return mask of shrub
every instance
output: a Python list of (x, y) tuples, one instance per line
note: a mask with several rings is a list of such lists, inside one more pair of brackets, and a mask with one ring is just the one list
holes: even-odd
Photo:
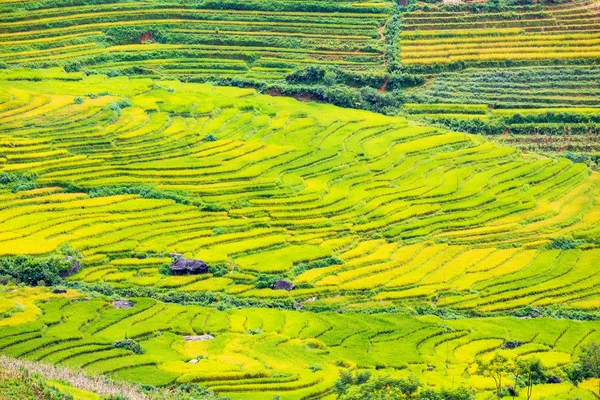
[(133, 105), (129, 99), (125, 99), (118, 101), (114, 102), (110, 102), (107, 107), (114, 112), (117, 117), (121, 115), (122, 109), (129, 107)]
[(33, 189), (37, 187), (37, 176), (35, 173), (25, 172), (4, 172), (0, 174), (0, 187), (5, 186), (14, 193), (15, 192)]
[(210, 273), (212, 273), (214, 277), (221, 277), (227, 274), (228, 270), (228, 267), (226, 263), (214, 263), (216, 264), (211, 264), (209, 265), (209, 269)]
[(13, 280), (19, 283), (24, 283), (28, 285), (35, 286), (58, 285), (62, 280), (60, 273), (68, 269), (71, 265), (55, 258), (43, 259), (36, 259), (30, 256), (17, 256), (15, 257), (7, 257), (0, 259), (0, 276), (9, 277)]
[(84, 101), (82, 97), (78, 96), (77, 95), (74, 99), (74, 103), (77, 104), (82, 104)]
[(558, 238), (551, 238), (551, 242), (548, 246), (548, 248), (553, 249), (567, 250), (576, 248), (582, 244), (583, 244), (583, 240), (577, 240), (570, 237), (560, 237)]
[(453, 389), (445, 388), (439, 389), (437, 390), (428, 388), (424, 390), (419, 394), (418, 399), (427, 400), (470, 400), (475, 398), (474, 395), (473, 390), (463, 387), (456, 388), (451, 388)]
[(121, 339), (123, 340), (118, 340), (114, 342), (114, 347), (117, 348), (129, 350), (133, 352), (135, 354), (142, 354), (144, 353), (143, 349), (140, 344), (135, 341), (132, 339)]
[(265, 288), (272, 288), (276, 280), (281, 279), (279, 278), (274, 276), (270, 276), (266, 274), (259, 274), (255, 281), (255, 286), (260, 289)]
[(340, 258), (333, 256), (334, 257), (329, 257), (321, 259), (295, 265), (292, 269), (292, 275), (297, 276), (311, 269), (322, 268), (327, 267), (332, 265), (336, 265), (343, 264), (343, 262)]

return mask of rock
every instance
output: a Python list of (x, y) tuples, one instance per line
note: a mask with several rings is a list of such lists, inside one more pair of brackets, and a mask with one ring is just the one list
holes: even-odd
[(197, 359), (192, 359), (187, 362), (190, 364), (196, 364), (200, 361)]
[(182, 258), (178, 258), (175, 262), (172, 263), (170, 269), (172, 274), (177, 275), (191, 275), (208, 273), (209, 269), (208, 265), (202, 260), (194, 260)]
[(427, 368), (427, 371), (432, 372), (430, 371), (434, 371), (434, 367), (430, 366)]
[(206, 334), (204, 335), (188, 336), (184, 336), (184, 338), (186, 342), (190, 342), (201, 341), (210, 340), (214, 339), (214, 336), (210, 334)]
[(507, 389), (508, 392), (510, 396), (514, 397), (518, 395), (517, 394), (516, 390), (512, 387), (509, 386)]
[(114, 308), (119, 309), (124, 309), (133, 308), (135, 303), (134, 303), (130, 301), (120, 300), (116, 300), (111, 303)]
[(81, 266), (80, 262), (73, 257), (71, 256), (67, 256), (60, 261), (63, 263), (68, 263), (71, 265), (66, 269), (62, 271), (61, 271), (59, 275), (63, 278), (73, 275), (81, 270)]
[(62, 294), (67, 293), (67, 290), (61, 289), (56, 289), (52, 291), (52, 293), (57, 294)]
[(295, 286), (290, 282), (286, 280), (276, 280), (273, 287), (274, 290), (285, 290), (289, 291), (293, 290)]
[(560, 378), (556, 376), (553, 376), (549, 377), (546, 383), (551, 384), (557, 384), (562, 382)]

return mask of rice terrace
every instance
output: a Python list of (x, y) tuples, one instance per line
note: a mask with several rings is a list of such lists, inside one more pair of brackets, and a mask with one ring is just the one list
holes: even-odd
[(263, 400), (391, 400), (600, 399), (600, 1), (589, 0), (0, 0), (0, 400)]

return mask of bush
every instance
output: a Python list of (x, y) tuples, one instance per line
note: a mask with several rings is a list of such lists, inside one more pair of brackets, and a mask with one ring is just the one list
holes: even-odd
[(64, 191), (71, 192), (87, 192), (91, 198), (128, 194), (136, 194), (143, 198), (152, 199), (168, 199), (180, 204), (200, 206), (201, 205), (200, 201), (190, 198), (186, 193), (173, 191), (155, 189), (149, 186), (139, 184), (126, 186), (113, 186), (97, 187), (90, 189), (83, 188), (75, 186), (67, 186)]
[(226, 263), (218, 263), (214, 264), (210, 264), (209, 266), (209, 270), (211, 274), (212, 273), (214, 277), (221, 277), (227, 274), (228, 272), (228, 267)]
[(322, 268), (327, 267), (332, 265), (336, 265), (343, 264), (343, 262), (340, 258), (333, 256), (334, 257), (329, 257), (305, 263), (301, 263), (296, 265), (292, 268), (292, 275), (297, 276), (311, 269)]
[(42, 259), (36, 259), (30, 256), (17, 256), (15, 257), (7, 257), (0, 259), (0, 276), (9, 277), (14, 281), (18, 283), (23, 283), (33, 286), (39, 286), (56, 285), (62, 282), (61, 273), (69, 268), (71, 264), (67, 262), (62, 262), (56, 258)]
[(35, 189), (37, 186), (37, 176), (35, 173), (23, 172), (4, 172), (0, 174), (0, 187), (5, 186), (14, 193), (19, 191)]
[(448, 388), (444, 388), (437, 390), (428, 388), (424, 390), (419, 394), (418, 399), (427, 400), (471, 400), (475, 398), (474, 395), (473, 390), (463, 387), (449, 389)]
[(577, 240), (570, 237), (560, 237), (558, 238), (552, 238), (551, 242), (548, 246), (549, 249), (553, 249), (568, 250), (576, 248), (582, 244), (583, 244), (583, 240)]
[(318, 371), (321, 371), (323, 368), (321, 366), (317, 365), (311, 365), (307, 368), (309, 369), (314, 373)]
[(125, 99), (118, 101), (114, 102), (110, 102), (108, 105), (108, 109), (109, 109), (115, 112), (115, 116), (117, 116), (117, 117), (121, 115), (122, 109), (129, 107), (133, 105), (129, 99)]
[(118, 340), (114, 342), (114, 347), (117, 348), (129, 350), (133, 352), (135, 354), (142, 354), (144, 353), (143, 349), (140, 344), (135, 341), (132, 339), (121, 339), (123, 340)]
[(281, 278), (264, 274), (260, 273), (262, 274), (259, 274), (254, 283), (255, 283), (256, 288), (262, 289), (263, 288), (272, 288), (276, 280), (281, 279)]

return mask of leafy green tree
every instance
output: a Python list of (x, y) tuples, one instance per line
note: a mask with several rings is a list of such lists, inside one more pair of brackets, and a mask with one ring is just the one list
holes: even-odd
[(411, 375), (406, 379), (400, 379), (398, 383), (399, 388), (402, 394), (404, 394), (408, 399), (412, 399), (413, 396), (418, 390), (421, 385), (419, 379), (416, 377)]
[(350, 386), (345, 392), (338, 396), (338, 400), (383, 400), (402, 399), (402, 391), (400, 390), (399, 381), (386, 376), (381, 376), (379, 377), (373, 378), (362, 384)]
[(567, 365), (564, 369), (564, 372), (571, 383), (576, 386), (583, 380), (585, 379), (585, 375), (583, 370), (581, 364), (577, 363)]
[(580, 363), (585, 377), (590, 378), (598, 378), (598, 392), (600, 395), (600, 346), (598, 343), (592, 342), (585, 346), (582, 347), (582, 353), (580, 357)]
[(527, 399), (531, 399), (534, 384), (539, 383), (544, 383), (547, 379), (547, 371), (539, 359), (535, 358), (530, 358), (517, 360), (515, 367), (515, 373), (523, 379), (527, 390)]
[(502, 391), (502, 378), (509, 372), (511, 368), (509, 360), (505, 357), (498, 353), (488, 362), (480, 360), (477, 361), (479, 373), (485, 375), (492, 377), (495, 383), (497, 397), (500, 399), (502, 396), (501, 389)]
[(372, 379), (369, 372), (360, 373), (355, 376), (348, 372), (342, 372), (339, 379), (334, 386), (334, 392), (338, 394), (338, 400), (381, 400), (412, 399), (419, 389), (421, 385), (417, 377), (411, 376), (406, 379), (395, 379), (388, 376), (380, 376)]
[(419, 396), (419, 400), (474, 400), (474, 390), (463, 387), (459, 387), (457, 388), (451, 388), (453, 389), (444, 388), (436, 390), (437, 389), (428, 388), (422, 391)]

